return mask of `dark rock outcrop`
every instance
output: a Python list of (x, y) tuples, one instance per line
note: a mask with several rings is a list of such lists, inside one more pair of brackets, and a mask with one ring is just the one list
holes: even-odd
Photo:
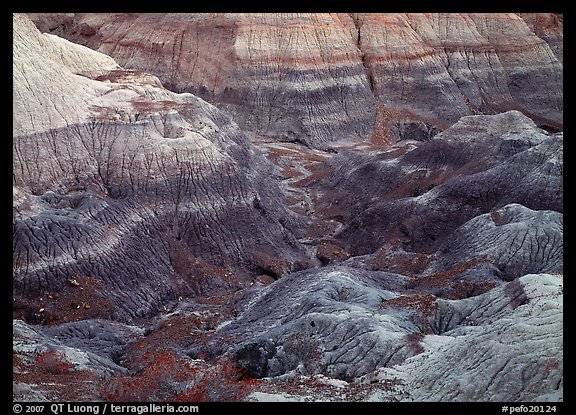
[[(562, 330), (559, 318), (562, 314), (562, 277), (546, 274), (527, 275), (481, 295), (461, 300), (410, 301), (403, 288), (401, 276), (336, 267), (317, 271), (294, 274), (267, 287), (240, 317), (219, 331), (221, 335), (234, 333), (244, 341), (234, 349), (235, 357), (256, 376), (292, 376), (296, 373), (312, 374), (319, 373), (346, 380), (355, 379), (376, 380), (391, 379), (402, 380), (396, 394), (407, 393), (415, 400), (497, 400), (512, 396), (519, 401), (543, 398), (555, 400), (558, 396), (562, 378)], [(424, 332), (406, 317), (411, 307), (424, 307), (427, 303), (426, 322), (432, 331)]]
[[(343, 267), (337, 267), (295, 273), (267, 287), (239, 318), (219, 331), (222, 336), (232, 335), (242, 343), (234, 351), (235, 358), (256, 376), (278, 376), (294, 370), (306, 374), (323, 373), (340, 379), (351, 380), (372, 371), (378, 367), (396, 364), (413, 353), (405, 338), (408, 333), (418, 331), (416, 326), (397, 315), (380, 313), (378, 307), (382, 302), (395, 297), (404, 290), (406, 278), (400, 275), (384, 273), (360, 271)], [(247, 341), (241, 339), (247, 338), (254, 337)]]

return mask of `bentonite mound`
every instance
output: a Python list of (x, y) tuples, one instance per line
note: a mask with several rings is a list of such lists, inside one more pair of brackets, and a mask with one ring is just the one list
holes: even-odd
[(328, 173), (310, 186), (320, 192), (320, 202), (316, 208), (326, 217), (337, 219), (344, 225), (335, 236), (353, 255), (360, 255), (374, 252), (386, 242), (397, 240), (406, 251), (429, 253), (434, 252), (456, 227), (478, 215), (486, 213), (510, 203), (519, 203), (529, 208), (562, 211), (562, 170), (563, 134), (551, 135), (537, 128), (531, 120), (516, 111), (498, 115), (465, 117), (452, 127), (424, 143), (407, 143), (395, 150), (366, 153), (359, 152), (341, 153), (326, 162), (325, 168)]
[(19, 401), (450, 401), (558, 402), (563, 400), (563, 146), (562, 119), (563, 17), (557, 14), (136, 14), (34, 14), (13, 16), (13, 398)]
[[(250, 307), (248, 316), (244, 316), (222, 330), (233, 330), (231, 326), (252, 327), (243, 319), (262, 313), (255, 321), (273, 322), (270, 307), (281, 302), (288, 308), (299, 305), (296, 311), (284, 313), (290, 318), (277, 321), (263, 333), (243, 343), (235, 352), (237, 359), (261, 376), (274, 376), (297, 368), (305, 373), (323, 373), (328, 376), (349, 380), (376, 372), (381, 379), (395, 376), (401, 379), (402, 388), (415, 400), (499, 400), (512, 398), (521, 401), (540, 398), (545, 394), (557, 399), (562, 381), (562, 370), (558, 363), (562, 358), (562, 325), (558, 318), (562, 308), (562, 291), (561, 278), (546, 274), (528, 275), (484, 294), (464, 300), (439, 300), (434, 304), (435, 310), (428, 319), (431, 330), (425, 331), (406, 320), (405, 310), (381, 306), (398, 298), (374, 281), (387, 279), (386, 275), (373, 273), (367, 289), (365, 275), (350, 270), (334, 269), (315, 276), (313, 287), (306, 283), (307, 293), (303, 298), (282, 295), (290, 290), (275, 290), (272, 284), (266, 294)], [(281, 295), (270, 300), (269, 295)], [(388, 372), (382, 368), (395, 368)]]
[[(95, 79), (79, 75), (75, 66), (57, 54), (47, 65), (31, 70), (25, 62), (35, 61), (30, 55), (64, 41), (51, 35), (42, 34), (23, 16), (15, 17), (14, 59), (15, 73), (27, 82), (15, 82), (16, 102), (38, 108), (50, 105), (62, 113), (62, 118), (51, 118), (51, 112), (16, 113), (16, 119), (22, 119), (21, 128), (15, 122), (13, 208), (14, 296), (26, 315), (44, 307), (41, 319), (61, 319), (61, 303), (45, 305), (46, 296), (78, 297), (76, 303), (97, 306), (86, 313), (98, 315), (95, 308), (103, 308), (101, 316), (128, 319), (149, 314), (179, 296), (193, 292), (202, 296), (218, 288), (237, 289), (254, 274), (267, 273), (275, 278), (307, 261), (303, 249), (297, 246), (292, 231), (299, 221), (281, 206), (275, 168), (256, 150), (233, 122), (213, 106), (189, 94), (177, 95), (162, 89), (158, 82), (111, 67)], [(85, 99), (72, 104), (88, 112), (76, 120), (51, 97), (67, 91), (57, 91), (60, 85), (87, 86)], [(95, 53), (75, 44), (69, 60), (83, 62)], [(109, 106), (86, 105), (91, 101), (111, 102)], [(22, 97), (28, 88), (35, 92), (32, 96)], [(55, 73), (40, 73), (44, 68)], [(54, 82), (42, 82), (49, 76)]]

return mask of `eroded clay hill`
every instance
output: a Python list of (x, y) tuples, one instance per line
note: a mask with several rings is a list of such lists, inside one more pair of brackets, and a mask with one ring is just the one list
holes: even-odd
[(227, 401), (563, 401), (563, 232), (562, 17), (551, 14), (327, 14), (323, 15), (17, 14), (13, 18), (13, 390), (14, 400)]
[[(108, 58), (98, 53), (94, 55), (108, 65), (96, 72), (81, 71), (76, 63), (92, 60), (95, 52), (70, 43), (73, 54), (51, 53), (52, 49), (69, 43), (55, 36), (40, 33), (26, 17), (18, 15), (15, 19), (14, 50), (14, 96), (15, 116), (13, 146), (14, 176), (13, 209), (14, 295), (26, 315), (31, 313), (30, 306), (46, 310), (38, 318), (60, 320), (79, 284), (86, 288), (76, 302), (93, 306), (104, 314), (87, 310), (88, 315), (110, 317), (126, 320), (158, 311), (166, 301), (194, 292), (202, 296), (219, 287), (235, 290), (262, 273), (275, 277), (306, 264), (306, 253), (296, 242), (291, 229), (297, 229), (298, 218), (281, 206), (278, 182), (273, 166), (250, 143), (244, 133), (221, 111), (191, 94), (175, 94), (162, 88), (156, 78), (120, 69)], [(47, 296), (57, 293), (63, 301), (46, 304)]]
[(122, 67), (156, 74), (167, 88), (179, 92), (191, 92), (224, 109), (245, 131), (277, 141), (298, 141), (314, 147), (325, 148), (339, 141), (372, 141), (391, 143), (404, 138), (427, 138), (451, 125), (464, 115), (490, 114), (516, 109), (536, 120), (538, 124), (561, 130), (563, 122), (563, 79), (562, 17), (552, 14), (469, 14), (451, 13), (413, 14), (392, 13), (388, 14), (105, 14), (33, 15), (41, 30), (55, 33), (113, 57)]

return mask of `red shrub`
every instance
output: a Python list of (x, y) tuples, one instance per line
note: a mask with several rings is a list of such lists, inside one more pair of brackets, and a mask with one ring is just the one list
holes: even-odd
[(35, 359), (37, 367), (41, 370), (43, 370), (50, 374), (65, 374), (69, 373), (73, 366), (66, 358), (64, 354), (55, 350), (49, 350), (37, 354)]
[(173, 352), (169, 351), (156, 353), (148, 352), (142, 356), (142, 366), (140, 370), (132, 376), (117, 376), (111, 379), (107, 384), (103, 386), (101, 393), (103, 399), (113, 401), (137, 402), (152, 401), (162, 401), (169, 400), (179, 392), (178, 386), (188, 378), (194, 374), (195, 369)]
[(421, 343), (420, 344), (421, 340), (426, 336), (424, 334), (416, 332), (412, 332), (414, 333), (410, 333), (406, 334), (405, 339), (408, 346), (410, 347), (414, 354), (419, 354), (424, 352), (425, 350)]
[(248, 376), (247, 371), (230, 358), (222, 358), (216, 362), (215, 366), (199, 373), (192, 386), (188, 388), (177, 396), (175, 400), (181, 402), (221, 401), (232, 402), (241, 400), (250, 394), (258, 384), (258, 380)]
[(147, 352), (143, 357), (143, 368), (133, 376), (118, 376), (111, 379), (101, 391), (101, 396), (104, 400), (113, 401), (127, 401), (131, 402), (160, 401), (200, 402), (205, 401), (239, 401), (251, 393), (258, 381), (248, 377), (245, 370), (230, 358), (222, 358), (213, 366), (206, 364), (195, 367), (172, 351), (156, 353)]

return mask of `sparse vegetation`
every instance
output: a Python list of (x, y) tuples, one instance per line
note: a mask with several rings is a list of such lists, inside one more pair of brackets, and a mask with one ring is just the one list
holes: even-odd
[(44, 371), (50, 374), (55, 375), (68, 374), (71, 370), (73, 366), (66, 357), (63, 353), (56, 350), (46, 350), (48, 351), (41, 352), (36, 355), (35, 361), (37, 366), (39, 370)]
[(190, 361), (178, 355), (173, 351), (162, 352), (147, 352), (141, 359), (141, 367), (133, 376), (123, 375), (114, 377), (108, 380), (102, 388), (101, 393), (101, 398), (108, 401), (127, 402), (171, 401), (182, 402), (239, 401), (249, 395), (258, 383), (256, 379), (250, 378), (245, 370), (228, 357), (220, 357), (213, 365), (205, 362)]

